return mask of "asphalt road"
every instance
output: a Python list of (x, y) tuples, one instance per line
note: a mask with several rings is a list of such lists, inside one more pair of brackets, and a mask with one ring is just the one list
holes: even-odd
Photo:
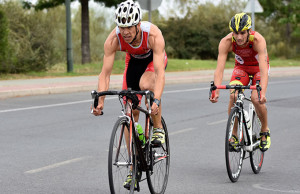
[[(299, 89), (300, 77), (286, 77), (284, 78), (272, 78), (269, 83), (267, 96), (268, 100), (269, 126), (271, 130), (272, 144), (270, 150), (266, 152), (261, 172), (257, 176), (252, 172), (249, 159), (245, 159), (240, 180), (236, 183), (231, 183), (227, 176), (224, 153), (224, 143), (227, 112), (228, 95), (227, 91), (222, 91), (219, 103), (215, 104), (210, 103), (208, 99), (208, 83), (173, 85), (166, 86), (162, 101), (163, 114), (167, 123), (170, 135), (171, 157), (170, 175), (166, 193), (175, 194), (190, 193), (194, 194), (203, 193), (300, 193), (299, 181), (300, 177), (300, 134), (299, 125), (300, 93)], [(107, 97), (104, 116), (96, 117), (90, 114), (89, 107), (91, 103), (89, 92), (35, 96), (0, 100), (0, 193), (36, 194), (45, 193), (78, 193), (89, 194), (99, 193), (104, 194), (109, 193), (107, 170), (107, 160), (109, 140), (112, 127), (120, 112), (120, 105), (118, 99), (111, 97)], [(146, 181), (141, 184), (141, 193), (149, 193)]]

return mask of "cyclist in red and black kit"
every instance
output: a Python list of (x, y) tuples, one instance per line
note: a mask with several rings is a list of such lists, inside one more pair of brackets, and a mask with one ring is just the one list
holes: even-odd
[[(268, 77), (270, 68), (268, 55), (266, 46), (266, 42), (263, 36), (257, 32), (251, 30), (251, 17), (244, 13), (239, 13), (232, 17), (229, 23), (229, 27), (232, 32), (230, 33), (221, 40), (219, 44), (219, 53), (217, 63), (217, 67), (214, 74), (214, 83), (217, 85), (221, 85), (227, 56), (229, 52), (235, 52), (235, 65), (230, 82), (230, 84), (235, 85), (239, 84), (242, 85), (248, 85), (250, 80), (249, 75), (253, 75), (253, 85), (259, 80), (262, 89), (261, 92), (260, 99), (258, 99), (258, 95), (256, 90), (253, 90), (251, 96), (252, 103), (254, 104), (256, 111), (261, 122), (260, 144), (259, 147), (263, 152), (269, 149), (271, 144), (270, 133), (267, 120), (267, 109), (265, 104), (267, 100), (266, 97), (266, 93), (268, 82)], [(229, 114), (235, 99), (235, 95), (231, 90), (228, 112)], [(218, 102), (219, 94), (219, 90), (216, 90), (215, 96), (209, 100), (213, 103)], [(237, 137), (231, 141), (236, 143)], [(234, 130), (233, 134), (237, 132)]]
[[(106, 40), (104, 46), (104, 54), (102, 71), (99, 76), (98, 88), (98, 92), (109, 90), (110, 75), (112, 70), (116, 52), (121, 51), (126, 52), (125, 65), (125, 69), (123, 79), (123, 85), (122, 89), (130, 88), (137, 91), (142, 90), (149, 90), (154, 92), (154, 102), (151, 108), (154, 127), (153, 135), (151, 140), (153, 144), (163, 144), (165, 141), (165, 136), (161, 121), (161, 98), (165, 83), (165, 71), (167, 64), (167, 56), (165, 50), (165, 42), (161, 32), (157, 26), (149, 22), (141, 22), (142, 13), (139, 4), (131, 0), (127, 0), (118, 6), (115, 12), (115, 21), (117, 26), (110, 34)], [(101, 115), (104, 105), (104, 97), (100, 97), (97, 108), (93, 108), (93, 114), (97, 116)], [(131, 175), (129, 174), (123, 186), (127, 188), (130, 187)], [(138, 121), (139, 115), (138, 109), (133, 111), (135, 121)], [(141, 100), (141, 96), (137, 97)]]

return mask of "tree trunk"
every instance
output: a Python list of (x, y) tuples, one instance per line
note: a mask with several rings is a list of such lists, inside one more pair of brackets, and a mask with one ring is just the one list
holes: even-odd
[(81, 29), (82, 33), (81, 37), (82, 43), (81, 41), (82, 59), (82, 64), (89, 63), (91, 62), (90, 51), (90, 47), (89, 28), (89, 5), (88, 7), (89, 0), (81, 0), (82, 13), (81, 18), (81, 22), (82, 24)]

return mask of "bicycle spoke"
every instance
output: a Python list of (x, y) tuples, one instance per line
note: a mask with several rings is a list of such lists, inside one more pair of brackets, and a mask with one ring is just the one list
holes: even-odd
[[(257, 145), (257, 147), (250, 153), (250, 161), (251, 167), (254, 173), (257, 174), (260, 172), (263, 162), (264, 156), (264, 152), (261, 152)], [(255, 111), (253, 112), (252, 133), (253, 133), (252, 136), (253, 143), (256, 143), (254, 142), (259, 141), (260, 135), (259, 137), (259, 133), (261, 129), (261, 123)]]
[(150, 152), (151, 154), (153, 170), (151, 171), (149, 170), (146, 172), (148, 185), (151, 192), (152, 193), (160, 194), (165, 192), (166, 187), (168, 179), (169, 170), (170, 156), (169, 142), (168, 135), (165, 123), (164, 122), (162, 118), (163, 127), (165, 131), (165, 143), (163, 144), (159, 147), (152, 148), (152, 153)]
[[(116, 123), (113, 130), (110, 143), (109, 154), (108, 160), (109, 166), (108, 170), (109, 172), (109, 181), (111, 193), (130, 193), (130, 191), (125, 188), (124, 188), (123, 184), (125, 180), (126, 180), (130, 170), (134, 171), (132, 167), (134, 163), (134, 162), (129, 154), (128, 155), (129, 152), (127, 148), (126, 140), (124, 131), (124, 127), (126, 122), (126, 119), (122, 118), (120, 118)], [(131, 184), (133, 185), (132, 190), (133, 192), (134, 184)], [(133, 178), (134, 179), (135, 175)]]
[[(240, 126), (239, 117), (239, 111), (237, 108), (233, 108), (231, 111), (227, 125), (225, 141), (225, 155), (227, 172), (229, 177), (232, 182), (236, 182), (238, 179), (241, 172), (242, 165), (243, 161), (244, 150), (242, 148), (243, 139), (242, 126)], [(235, 132), (237, 138), (238, 144), (232, 142), (233, 138), (233, 133)]]

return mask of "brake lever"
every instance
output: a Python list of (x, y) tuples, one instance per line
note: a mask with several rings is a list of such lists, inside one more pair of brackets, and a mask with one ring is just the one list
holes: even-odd
[(260, 96), (261, 88), (260, 86), (257, 82), (256, 87), (256, 88), (258, 95), (259, 100), (260, 102), (261, 94)]
[(211, 85), (209, 93), (209, 99), (212, 98), (214, 98), (215, 94), (216, 87), (213, 80), (212, 82), (211, 80)]

